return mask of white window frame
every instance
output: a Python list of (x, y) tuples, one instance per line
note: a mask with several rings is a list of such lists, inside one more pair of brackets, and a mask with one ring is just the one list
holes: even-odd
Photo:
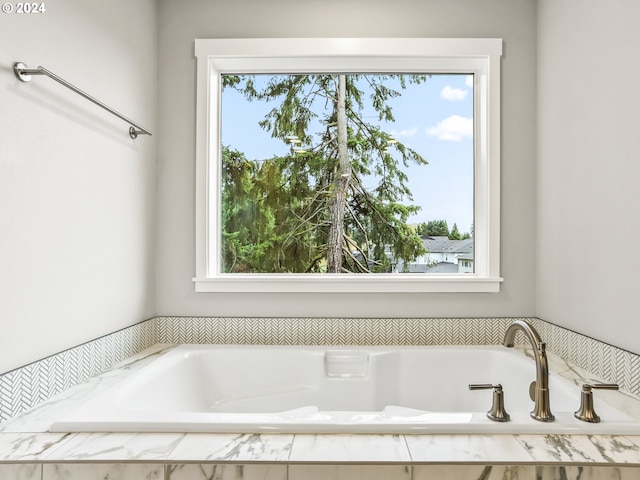
[[(196, 292), (337, 292), (341, 293), (378, 292), (499, 292), (501, 283), (500, 270), (500, 61), (503, 40), (494, 38), (472, 39), (436, 38), (265, 38), (259, 39), (195, 39), (197, 71), (195, 215), (196, 271), (194, 280)], [(325, 72), (392, 73), (461, 73), (474, 75), (474, 272), (466, 274), (254, 274), (220, 273), (221, 242), (211, 240), (221, 238), (220, 129), (221, 74), (321, 73)]]

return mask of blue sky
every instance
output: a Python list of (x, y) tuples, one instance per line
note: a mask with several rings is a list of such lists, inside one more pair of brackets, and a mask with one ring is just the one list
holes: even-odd
[[(473, 102), (472, 77), (465, 75), (433, 75), (425, 83), (418, 85), (408, 85), (400, 97), (390, 100), (396, 122), (380, 124), (381, 128), (428, 160), (428, 165), (410, 167), (407, 171), (409, 178), (409, 187), (413, 194), (413, 203), (422, 207), (421, 212), (411, 219), (412, 223), (443, 219), (447, 220), (450, 228), (456, 223), (461, 233), (470, 231), (473, 220)], [(260, 128), (257, 124), (275, 104), (270, 105), (263, 102), (248, 102), (234, 90), (225, 89), (222, 99), (222, 143), (245, 153), (247, 158), (260, 160), (289, 153), (289, 146), (280, 140), (271, 138), (270, 133)], [(375, 114), (372, 106), (369, 113), (365, 109), (364, 116)], [(372, 123), (377, 123), (377, 118), (365, 118)]]

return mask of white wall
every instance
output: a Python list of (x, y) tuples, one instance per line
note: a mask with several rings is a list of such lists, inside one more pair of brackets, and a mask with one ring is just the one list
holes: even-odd
[(34, 77), (31, 83), (22, 83), (13, 75), (13, 62), (21, 61), (32, 67), (42, 65), (157, 133), (156, 124), (157, 68), (157, 9), (154, 0), (112, 0), (106, 1), (60, 0), (45, 2), (46, 12), (38, 15), (0, 14), (0, 373), (140, 321), (154, 315), (154, 224), (156, 136), (130, 140), (127, 124), (46, 77)]
[[(640, 236), (640, 134), (639, 130), (640, 94), (638, 83), (640, 76), (638, 20), (640, 16), (640, 3), (636, 0), (540, 0), (539, 4), (538, 111), (539, 152), (538, 165), (538, 244), (537, 315), (545, 320), (640, 354), (638, 294), (639, 288), (640, 256), (636, 253)], [(613, 260), (604, 252), (613, 250), (629, 252), (625, 259)]]
[[(351, 317), (456, 316), (527, 316), (535, 314), (536, 144), (536, 0), (308, 0), (238, 0), (232, 1), (212, 0), (159, 0), (159, 125), (157, 283), (157, 314), (162, 315), (262, 316), (346, 316)], [(503, 97), (502, 162), (502, 274), (505, 280), (500, 294), (355, 295), (287, 294), (195, 294), (192, 279), (194, 275), (194, 199), (195, 61), (193, 57), (193, 39), (198, 38), (235, 37), (295, 37), (354, 36), (502, 37), (506, 43), (502, 66)]]

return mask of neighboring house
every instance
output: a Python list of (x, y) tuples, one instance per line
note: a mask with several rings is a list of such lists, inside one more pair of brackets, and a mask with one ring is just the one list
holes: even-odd
[(469, 254), (458, 257), (458, 273), (473, 273), (474, 269), (474, 262), (473, 253)]
[[(412, 273), (466, 273), (473, 272), (473, 250), (474, 242), (472, 238), (461, 240), (452, 240), (445, 236), (422, 236), (422, 242), (427, 253), (408, 264), (407, 272)], [(404, 272), (404, 265), (402, 261), (398, 261), (395, 272)]]

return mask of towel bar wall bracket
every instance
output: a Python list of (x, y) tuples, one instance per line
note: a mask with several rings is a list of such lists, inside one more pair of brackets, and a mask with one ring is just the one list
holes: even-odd
[(124, 121), (130, 125), (129, 134), (132, 139), (136, 139), (140, 134), (153, 135), (149, 131), (103, 103), (61, 78), (51, 72), (45, 68), (40, 66), (32, 69), (27, 67), (23, 62), (16, 62), (13, 69), (16, 76), (21, 82), (30, 82), (32, 75), (44, 75), (54, 80), (90, 101), (111, 113)]

